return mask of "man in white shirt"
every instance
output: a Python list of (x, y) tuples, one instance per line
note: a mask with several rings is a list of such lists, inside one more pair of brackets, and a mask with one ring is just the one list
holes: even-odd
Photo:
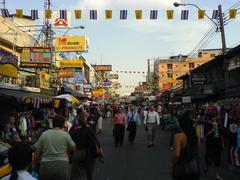
[(156, 127), (160, 125), (160, 121), (158, 113), (156, 112), (154, 106), (151, 106), (149, 111), (145, 113), (144, 124), (147, 129), (148, 135), (148, 146), (149, 148), (154, 146), (155, 137), (156, 133)]
[(134, 144), (135, 138), (136, 136), (137, 126), (140, 126), (140, 113), (139, 115), (137, 107), (134, 111), (132, 107), (131, 107), (127, 114), (128, 126), (129, 135), (129, 139), (128, 139), (130, 144)]

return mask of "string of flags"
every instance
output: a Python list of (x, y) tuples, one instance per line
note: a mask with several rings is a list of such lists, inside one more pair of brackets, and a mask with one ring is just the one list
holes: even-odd
[(116, 71), (117, 74), (121, 73), (130, 74), (145, 74), (147, 72), (135, 71)]
[[(149, 19), (152, 20), (157, 20), (160, 12), (164, 12), (163, 11), (157, 10), (150, 10), (150, 15)], [(96, 10), (89, 10), (89, 19), (92, 20), (97, 20), (98, 18), (98, 11)], [(236, 18), (239, 13), (238, 14), (238, 9), (230, 9), (228, 13), (229, 18), (232, 19)], [(120, 10), (120, 12), (119, 16), (120, 20), (127, 20), (128, 18), (128, 10)], [(181, 10), (181, 20), (188, 20), (189, 18), (189, 10)], [(60, 19), (67, 19), (67, 18), (69, 11), (67, 10), (59, 10), (59, 13)], [(143, 19), (143, 10), (135, 10), (135, 19), (138, 20)], [(166, 17), (169, 21), (170, 20), (174, 19), (174, 10), (166, 10)], [(39, 19), (39, 11), (37, 10), (31, 10), (31, 15), (30, 15), (33, 20)], [(109, 20), (113, 18), (113, 11), (111, 10), (105, 10), (105, 19)], [(75, 19), (82, 19), (83, 10), (74, 10)], [(8, 9), (4, 8), (6, 9), (1, 9), (1, 14), (3, 18), (9, 18), (10, 16)], [(52, 18), (52, 10), (45, 10), (44, 12), (44, 16), (47, 20)], [(206, 11), (204, 10), (198, 10), (198, 14), (197, 18), (200, 19), (204, 19), (206, 14), (205, 15)], [(23, 17), (23, 9), (16, 9), (16, 17), (21, 18)], [(219, 15), (219, 10), (213, 10), (212, 13), (212, 19), (218, 19)]]

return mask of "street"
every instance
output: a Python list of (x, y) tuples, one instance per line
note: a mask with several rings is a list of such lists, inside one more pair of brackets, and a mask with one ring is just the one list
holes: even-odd
[[(114, 147), (112, 133), (112, 127), (109, 122), (105, 120), (103, 126), (103, 134), (99, 135), (104, 151), (104, 157), (105, 163), (103, 164), (97, 161), (95, 172), (95, 180), (154, 180), (158, 179), (171, 180), (170, 172), (171, 158), (171, 152), (168, 148), (169, 134), (159, 129), (158, 133), (155, 147), (149, 149), (146, 144), (146, 133), (142, 127), (138, 129), (135, 145), (129, 145), (127, 141), (127, 135), (125, 132), (125, 143), (123, 147), (117, 148)], [(223, 164), (221, 172), (223, 179), (239, 180), (240, 174), (233, 173), (228, 170), (227, 158), (223, 156)], [(213, 179), (213, 173), (211, 168), (207, 176), (208, 177), (204, 176), (200, 179), (209, 180)]]

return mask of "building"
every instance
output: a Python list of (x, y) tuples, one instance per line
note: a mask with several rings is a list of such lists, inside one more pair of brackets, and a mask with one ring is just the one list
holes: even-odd
[(156, 78), (157, 83), (156, 83), (161, 92), (163, 92), (171, 89), (174, 87), (181, 85), (182, 82), (177, 79), (179, 77), (184, 75), (188, 73), (197, 67), (198, 67), (212, 59), (221, 53), (221, 50), (217, 49), (209, 49), (205, 50), (199, 50), (198, 55), (194, 57), (186, 56), (183, 55), (173, 56), (167, 59), (159, 59), (155, 60), (154, 65), (154, 69), (157, 80)]

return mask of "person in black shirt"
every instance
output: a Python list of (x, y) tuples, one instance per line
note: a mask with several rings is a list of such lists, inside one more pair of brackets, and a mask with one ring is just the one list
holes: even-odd
[(217, 116), (214, 114), (209, 114), (209, 120), (211, 121), (206, 122), (205, 126), (206, 142), (206, 155), (205, 157), (207, 168), (214, 162), (215, 170), (215, 178), (220, 180), (222, 179), (219, 174), (219, 168), (221, 164), (221, 153), (223, 149), (224, 145), (223, 144), (222, 132), (220, 126), (217, 121)]
[(72, 165), (71, 176), (71, 180), (93, 180), (93, 172), (95, 163), (95, 159), (97, 158), (96, 152), (96, 148), (100, 157), (101, 156), (103, 155), (102, 149), (100, 143), (95, 134), (92, 128), (86, 125), (86, 121), (82, 118), (78, 118), (78, 125), (76, 128), (72, 130), (70, 134), (72, 138), (76, 145), (76, 153), (75, 151), (72, 157)]

